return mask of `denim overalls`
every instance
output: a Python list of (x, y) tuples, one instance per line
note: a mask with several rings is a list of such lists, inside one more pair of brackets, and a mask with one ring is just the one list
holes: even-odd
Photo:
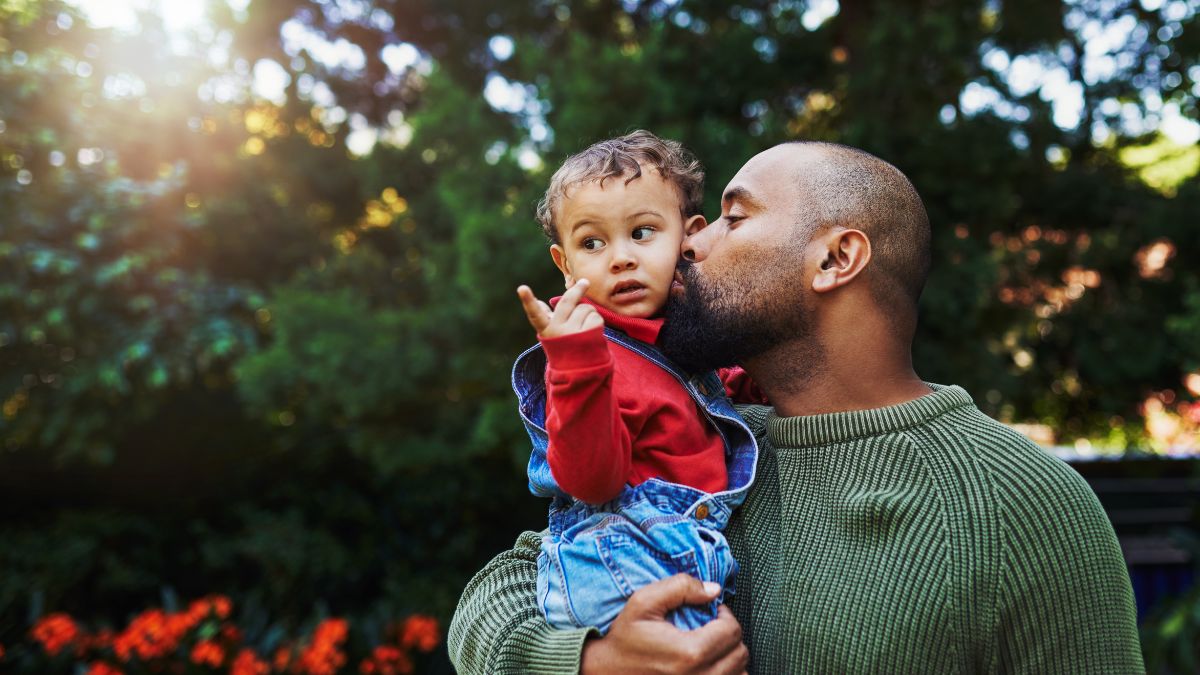
[[(716, 373), (688, 378), (654, 347), (606, 326), (605, 337), (655, 363), (677, 378), (724, 440), (728, 475), (727, 490), (714, 494), (654, 477), (638, 486), (626, 486), (616, 499), (596, 507), (568, 496), (555, 484), (547, 458), (545, 355), (539, 344), (520, 354), (513, 368), (513, 387), (518, 397), (522, 419), (534, 445), (528, 468), (529, 488), (534, 495), (552, 498), (549, 514), (549, 536), (543, 539), (538, 561), (537, 595), (540, 609), (551, 626), (566, 629), (593, 626), (605, 632), (636, 589), (680, 572), (720, 584), (726, 593), (732, 593), (737, 564), (722, 533), (734, 508), (741, 504), (755, 476), (758, 446), (750, 430), (734, 410)], [(705, 606), (683, 606), (668, 616), (682, 630), (700, 627), (716, 616), (717, 599)]]

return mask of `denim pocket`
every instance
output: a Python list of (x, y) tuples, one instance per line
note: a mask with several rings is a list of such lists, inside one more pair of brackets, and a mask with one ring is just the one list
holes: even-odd
[(685, 573), (697, 577), (701, 577), (695, 550), (689, 549), (673, 554), (658, 550), (653, 542), (642, 532), (632, 525), (611, 528), (599, 534), (595, 540), (600, 559), (615, 584), (626, 598), (641, 587), (679, 573)]

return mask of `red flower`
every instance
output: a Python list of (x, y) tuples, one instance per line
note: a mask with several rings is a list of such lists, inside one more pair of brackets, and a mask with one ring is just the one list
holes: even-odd
[(423, 652), (430, 652), (440, 643), (440, 633), (438, 623), (435, 618), (424, 615), (411, 615), (405, 621), (400, 631), (400, 645), (406, 649), (415, 648)]
[(270, 669), (267, 663), (257, 658), (256, 654), (248, 648), (244, 648), (239, 653), (231, 665), (230, 675), (268, 675)]
[(228, 597), (223, 595), (210, 596), (211, 606), (218, 618), (224, 620), (230, 616), (232, 608), (232, 603)]
[(222, 638), (231, 643), (240, 643), (243, 637), (241, 632), (234, 624), (224, 624), (219, 631)]
[(313, 643), (332, 644), (339, 643), (345, 640), (348, 634), (348, 622), (343, 619), (327, 619), (319, 624), (314, 631), (313, 639)]
[(97, 661), (92, 663), (86, 673), (86, 675), (123, 675), (122, 671), (119, 670), (104, 662)]
[(199, 665), (207, 665), (213, 668), (219, 668), (223, 661), (225, 656), (224, 649), (218, 644), (211, 640), (203, 640), (195, 644), (191, 652), (191, 661)]
[(215, 615), (219, 619), (224, 620), (230, 616), (232, 608), (232, 603), (228, 597), (223, 595), (211, 595), (193, 601), (185, 612), (178, 616), (190, 628)]
[(46, 652), (51, 656), (55, 656), (65, 647), (73, 643), (81, 634), (79, 629), (70, 616), (64, 613), (54, 613), (41, 618), (31, 630), (33, 638), (41, 643)]
[(319, 624), (314, 631), (310, 644), (301, 651), (295, 670), (310, 675), (334, 675), (345, 663), (346, 656), (339, 649), (340, 643), (346, 639), (348, 632), (348, 623), (342, 619), (328, 619)]
[(209, 603), (204, 599), (199, 599), (191, 602), (185, 612), (181, 613), (181, 620), (192, 626), (198, 624), (209, 616), (210, 608)]
[(149, 660), (163, 656), (177, 649), (179, 640), (190, 627), (189, 620), (183, 614), (169, 615), (159, 609), (151, 609), (143, 612), (132, 620), (127, 628), (113, 640), (113, 647), (119, 658), (124, 661), (135, 655), (141, 660)]
[(80, 660), (84, 660), (85, 656), (90, 652), (100, 651), (112, 645), (113, 637), (113, 632), (107, 629), (103, 629), (91, 635), (81, 634), (76, 642), (75, 655)]
[(359, 670), (364, 675), (407, 675), (413, 672), (413, 664), (408, 653), (393, 645), (380, 645), (373, 650), (372, 655), (361, 663)]
[(286, 670), (291, 662), (292, 658), (292, 651), (290, 646), (282, 646), (276, 650), (272, 660), (273, 666), (276, 671), (282, 672)]

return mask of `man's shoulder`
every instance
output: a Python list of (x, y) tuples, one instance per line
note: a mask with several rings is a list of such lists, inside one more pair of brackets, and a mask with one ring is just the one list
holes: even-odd
[(929, 427), (919, 431), (935, 441), (928, 444), (932, 452), (955, 456), (957, 467), (977, 472), (1006, 527), (1018, 530), (1060, 530), (1065, 526), (1081, 526), (1110, 528), (1105, 514), (1093, 491), (1080, 474), (1069, 465), (1015, 430), (987, 416), (974, 405), (965, 405), (948, 412), (930, 423)]
[(972, 403), (952, 409), (932, 421), (925, 428), (913, 430), (927, 437), (930, 446), (943, 453), (965, 454), (993, 477), (1003, 482), (1015, 481), (1026, 485), (1031, 492), (1085, 489), (1090, 495), (1090, 490), (1079, 474), (1067, 464), (1014, 429), (988, 416)]
[[(1087, 482), (1072, 467), (1011, 428), (986, 416), (970, 403), (951, 410), (912, 433), (921, 434), (927, 464), (936, 475), (936, 482), (949, 513), (970, 514), (959, 522), (980, 541), (991, 542), (1000, 575), (997, 580), (1009, 594), (1035, 593), (1049, 602), (1064, 603), (1062, 585), (1089, 584), (1122, 603), (1128, 584), (1119, 544), (1105, 511)], [(1091, 575), (1098, 578), (1081, 582), (1078, 575)]]

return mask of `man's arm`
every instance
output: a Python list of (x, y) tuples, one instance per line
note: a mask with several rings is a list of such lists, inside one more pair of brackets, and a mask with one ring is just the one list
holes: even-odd
[(590, 634), (598, 635), (597, 631), (585, 629), (565, 631), (551, 629), (537, 609), (536, 590), (537, 563), (541, 534), (525, 531), (519, 537), (513, 549), (494, 558), (471, 580), (465, 590), (449, 627), (447, 638), (450, 657), (458, 673), (465, 675), (498, 673), (578, 673), (584, 640)]
[(745, 672), (749, 653), (741, 641), (741, 628), (725, 605), (719, 608), (717, 618), (697, 630), (683, 632), (664, 618), (668, 612), (686, 603), (705, 604), (720, 592), (719, 588), (682, 574), (650, 584), (634, 593), (603, 639), (594, 629), (560, 630), (551, 629), (538, 611), (536, 597), (537, 556), (542, 535), (526, 531), (519, 537), (514, 548), (496, 557), (469, 582), (449, 627), (447, 639), (450, 657), (459, 674), (512, 673), (692, 673), (732, 674)]
[(1116, 536), (1098, 500), (1078, 473), (1053, 459), (1019, 482), (999, 481), (997, 485), (1004, 511), (1004, 565), (1000, 576), (997, 656), (993, 670), (1016, 673), (1067, 672), (1090, 673), (1144, 673), (1131, 584)]

